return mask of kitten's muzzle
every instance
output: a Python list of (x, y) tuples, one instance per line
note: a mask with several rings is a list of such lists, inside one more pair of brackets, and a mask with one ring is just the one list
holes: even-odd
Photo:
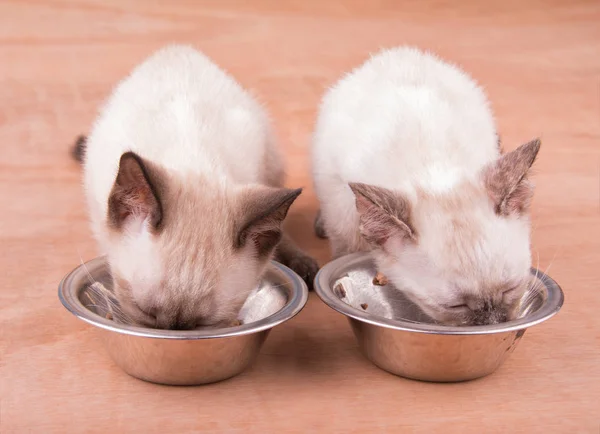
[(508, 315), (506, 311), (500, 308), (493, 308), (487, 309), (483, 308), (472, 312), (470, 320), (468, 321), (468, 325), (477, 326), (493, 325), (503, 323), (508, 320)]
[(467, 325), (474, 326), (480, 326), (493, 325), (503, 323), (508, 320), (508, 311), (504, 308), (500, 306), (496, 306), (490, 301), (485, 301), (479, 309), (472, 310), (467, 321)]

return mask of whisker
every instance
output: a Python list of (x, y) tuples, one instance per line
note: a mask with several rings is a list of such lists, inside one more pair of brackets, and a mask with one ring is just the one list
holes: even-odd
[(543, 291), (544, 285), (542, 281), (537, 279), (529, 289), (527, 293), (521, 300), (519, 304), (523, 307), (529, 305), (530, 302), (534, 299)]
[[(88, 286), (88, 291), (86, 294), (95, 307), (108, 310), (114, 321), (127, 324), (132, 322), (128, 315), (122, 310), (118, 302), (114, 297), (114, 295), (111, 291), (107, 289), (99, 282), (95, 282)], [(104, 305), (100, 306), (93, 299), (92, 295), (99, 297), (104, 301)]]
[(78, 249), (78, 254), (80, 262), (81, 265), (86, 273), (87, 273), (90, 283), (95, 283), (95, 279), (94, 278), (90, 272), (82, 258), (80, 251)]
[(526, 306), (536, 297), (543, 291), (544, 285), (540, 278), (540, 273), (547, 274), (554, 262), (558, 253), (558, 248), (555, 252), (553, 257), (549, 264), (542, 273), (539, 269), (539, 251), (538, 254), (538, 264), (536, 268), (535, 278), (533, 279), (533, 283), (530, 287), (527, 294), (521, 301), (521, 306)]
[(553, 257), (550, 262), (548, 266), (544, 272), (544, 274), (548, 274), (548, 273), (556, 258), (558, 253), (558, 247), (553, 256)]

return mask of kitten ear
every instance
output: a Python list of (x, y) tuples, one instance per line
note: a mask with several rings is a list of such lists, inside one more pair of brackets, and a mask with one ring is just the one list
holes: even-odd
[(410, 204), (404, 197), (388, 189), (360, 183), (350, 183), (349, 185), (355, 195), (357, 211), (360, 217), (359, 229), (362, 235), (369, 244), (381, 247), (392, 237), (399, 237), (403, 240), (416, 241), (416, 234), (410, 224)]
[(120, 229), (125, 221), (132, 216), (143, 220), (147, 220), (153, 229), (158, 229), (162, 219), (162, 207), (146, 166), (142, 159), (133, 152), (127, 152), (121, 156), (117, 175), (108, 202), (108, 221), (115, 229)]
[(483, 171), (483, 181), (488, 194), (494, 205), (496, 213), (503, 216), (514, 214), (522, 215), (528, 210), (533, 193), (533, 187), (527, 178), (527, 174), (534, 162), (541, 146), (541, 139), (535, 139), (502, 156)]
[(242, 205), (240, 211), (242, 223), (235, 239), (235, 248), (241, 248), (249, 242), (253, 243), (259, 257), (267, 256), (278, 244), (282, 236), (281, 225), (291, 205), (301, 193), (303, 189), (270, 188), (265, 187), (263, 188), (256, 188), (249, 192), (245, 191)]

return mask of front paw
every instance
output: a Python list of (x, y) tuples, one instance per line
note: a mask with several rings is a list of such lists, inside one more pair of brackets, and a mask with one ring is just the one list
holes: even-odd
[(290, 260), (287, 266), (300, 276), (304, 280), (307, 285), (309, 290), (313, 290), (313, 282), (316, 275), (319, 269), (317, 262), (312, 258), (308, 256), (304, 255), (300, 255), (295, 257)]

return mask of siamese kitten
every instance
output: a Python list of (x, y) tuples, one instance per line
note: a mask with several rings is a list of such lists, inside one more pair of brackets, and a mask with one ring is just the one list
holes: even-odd
[(360, 251), (371, 251), (379, 271), (436, 322), (449, 325), (480, 325), (498, 323), (515, 318), (517, 304), (530, 282), (530, 232), (529, 207), (533, 191), (527, 175), (540, 148), (540, 140), (534, 140), (505, 155), (500, 152), (493, 116), (484, 92), (466, 73), (430, 54), (411, 48), (396, 48), (381, 52), (341, 79), (324, 97), (316, 126), (312, 154), (314, 182), (321, 208), (315, 224), (317, 233), (330, 239), (334, 256)]
[(317, 269), (315, 261), (304, 254), (282, 233), (281, 226), (289, 208), (302, 190), (283, 188), (284, 174), (281, 157), (275, 145), (267, 113), (238, 83), (199, 52), (184, 46), (169, 46), (158, 51), (145, 61), (117, 86), (103, 108), (88, 137), (79, 139), (73, 152), (84, 164), (84, 184), (93, 233), (103, 254), (107, 255), (114, 284), (114, 294), (126, 319), (143, 326), (166, 329), (191, 329), (201, 326), (213, 326), (233, 321), (246, 298), (257, 285), (271, 256), (290, 267), (310, 283)]

